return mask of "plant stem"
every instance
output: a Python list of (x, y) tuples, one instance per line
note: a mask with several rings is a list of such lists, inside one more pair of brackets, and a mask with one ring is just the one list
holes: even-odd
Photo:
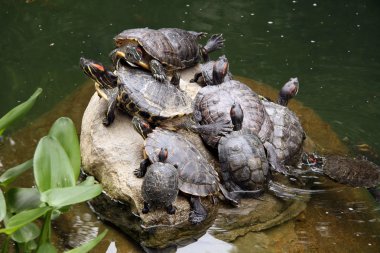
[(51, 217), (53, 210), (51, 210), (46, 213), (43, 227), (41, 233), (39, 243), (38, 247), (39, 245), (40, 247), (43, 243), (48, 242), (50, 243), (51, 239)]
[(2, 253), (8, 253), (9, 249), (9, 246), (10, 236), (7, 236), (2, 247), (1, 252)]

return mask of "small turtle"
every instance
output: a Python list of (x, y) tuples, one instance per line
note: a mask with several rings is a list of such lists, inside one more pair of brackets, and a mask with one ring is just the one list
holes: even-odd
[[(190, 80), (190, 82), (195, 82), (202, 86), (208, 85), (212, 85), (213, 83), (213, 68), (216, 61), (209, 61), (201, 65), (201, 67), (200, 71), (195, 73), (193, 79)], [(232, 74), (228, 71), (223, 80), (223, 82), (226, 81), (228, 81), (232, 79)], [(223, 58), (225, 58), (224, 54), (222, 57)]]
[(231, 112), (231, 117), (234, 127), (234, 131), (220, 139), (218, 147), (218, 155), (221, 166), (221, 173), (227, 190), (235, 192), (255, 190), (262, 190), (266, 188), (269, 175), (269, 164), (266, 155), (265, 148), (257, 136), (248, 129), (242, 129), (242, 124), (244, 115), (240, 104), (232, 105)]
[(145, 69), (150, 70), (156, 79), (163, 82), (166, 78), (166, 70), (171, 71), (190, 67), (201, 61), (201, 59), (208, 60), (208, 53), (218, 50), (224, 46), (224, 40), (221, 34), (212, 35), (204, 47), (198, 44), (198, 40), (206, 34), (202, 32), (198, 32), (188, 31), (176, 28), (165, 28), (156, 30), (147, 28), (138, 28), (125, 30), (119, 34), (114, 38), (117, 48), (111, 52), (111, 57), (115, 64), (119, 59), (123, 59), (132, 65), (136, 65)]
[(273, 124), (274, 129), (271, 142), (275, 148), (277, 159), (280, 163), (287, 165), (294, 165), (298, 163), (302, 154), (303, 142), (306, 136), (298, 117), (288, 108), (284, 105), (287, 105), (289, 100), (297, 94), (299, 86), (298, 79), (296, 78), (291, 78), (283, 87), (280, 92), (277, 100), (279, 104), (277, 104), (266, 99), (263, 99), (262, 103)]
[(160, 152), (158, 156), (158, 161), (150, 165), (147, 169), (142, 185), (141, 190), (144, 201), (144, 208), (142, 209), (142, 213), (148, 213), (151, 206), (162, 206), (166, 207), (167, 213), (170, 214), (175, 214), (175, 208), (172, 204), (175, 200), (178, 194), (178, 173), (176, 168), (172, 165), (168, 163), (165, 163), (168, 153), (167, 149), (161, 148)]
[(323, 164), (323, 173), (331, 178), (337, 182), (355, 187), (364, 187), (369, 188), (378, 186), (380, 182), (380, 167), (374, 163), (369, 161), (365, 159), (355, 159), (350, 157), (335, 155), (330, 155), (325, 158), (325, 162)]
[(179, 134), (174, 132), (157, 127), (152, 130), (147, 122), (140, 118), (134, 117), (132, 121), (136, 130), (144, 137), (147, 133), (144, 146), (144, 153), (147, 158), (142, 161), (139, 168), (135, 170), (136, 177), (143, 177), (149, 164), (157, 162), (157, 151), (164, 147), (170, 151), (167, 156), (166, 162), (176, 167), (178, 171), (178, 186), (180, 192), (190, 195), (190, 201), (192, 210), (189, 216), (189, 221), (193, 224), (198, 224), (207, 218), (207, 211), (202, 205), (200, 197), (212, 196), (221, 191), (225, 198), (230, 201), (233, 205), (237, 205), (237, 201), (230, 197), (229, 194), (219, 182), (218, 174), (197, 149), (194, 145), (185, 138)]
[(179, 83), (179, 75), (174, 75), (170, 83), (168, 82), (160, 83), (149, 74), (142, 70), (125, 66), (120, 66), (114, 73), (106, 69), (102, 64), (89, 59), (81, 58), (80, 64), (85, 74), (86, 74), (96, 82), (96, 89), (99, 95), (107, 100), (109, 104), (103, 124), (107, 126), (113, 122), (115, 116), (114, 111), (116, 107), (132, 116), (138, 115), (145, 118), (150, 122), (158, 123), (158, 122), (192, 113), (191, 98), (184, 92), (176, 87)]

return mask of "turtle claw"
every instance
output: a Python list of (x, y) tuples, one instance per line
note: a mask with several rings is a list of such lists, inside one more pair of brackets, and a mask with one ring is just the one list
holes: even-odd
[(175, 214), (176, 210), (176, 208), (172, 205), (170, 205), (166, 207), (167, 213), (171, 215), (174, 214)]
[(199, 213), (194, 210), (192, 210), (189, 215), (189, 219), (188, 219), (191, 224), (195, 225), (199, 224), (205, 220), (207, 216), (208, 215), (205, 215), (201, 213)]
[(153, 77), (157, 80), (161, 82), (165, 82), (166, 78), (166, 75), (158, 74), (153, 74)]
[(141, 169), (139, 168), (138, 168), (133, 171), (134, 175), (138, 178), (142, 178), (144, 175)]
[(104, 119), (103, 117), (102, 124), (107, 127), (108, 126), (114, 121), (114, 117), (113, 120), (111, 117), (110, 119), (107, 117), (105, 117)]

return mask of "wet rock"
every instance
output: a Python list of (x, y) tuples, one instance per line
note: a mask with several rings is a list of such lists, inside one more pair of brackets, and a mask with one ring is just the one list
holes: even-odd
[[(187, 197), (179, 195), (175, 203), (176, 211), (175, 215), (170, 215), (163, 209), (154, 209), (147, 214), (142, 214), (143, 202), (140, 190), (143, 179), (136, 177), (133, 173), (143, 158), (143, 139), (133, 128), (130, 117), (117, 112), (115, 122), (108, 127), (103, 126), (102, 121), (106, 107), (106, 101), (94, 94), (84, 114), (82, 122), (81, 143), (82, 161), (84, 172), (94, 176), (103, 185), (104, 193), (99, 197), (91, 201), (92, 208), (101, 218), (114, 224), (144, 247), (161, 248), (184, 243), (188, 240), (192, 241), (204, 234), (212, 224), (217, 214), (217, 205), (213, 204), (209, 198), (203, 198), (202, 202), (208, 211), (208, 218), (196, 227), (188, 222), (190, 207)], [(204, 148), (203, 152), (207, 152)]]

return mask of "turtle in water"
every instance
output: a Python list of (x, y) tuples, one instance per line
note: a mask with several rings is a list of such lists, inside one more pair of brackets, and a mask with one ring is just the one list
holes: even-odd
[(144, 153), (147, 158), (143, 160), (138, 168), (134, 172), (137, 177), (143, 177), (149, 165), (158, 161), (157, 150), (161, 150), (161, 148), (167, 148), (169, 151), (165, 162), (171, 164), (177, 168), (178, 172), (178, 183), (179, 191), (190, 196), (191, 211), (189, 217), (189, 221), (193, 224), (198, 224), (207, 218), (207, 212), (201, 202), (201, 197), (212, 196), (221, 191), (224, 197), (233, 205), (237, 205), (239, 203), (232, 198), (225, 188), (220, 184), (218, 174), (193, 144), (181, 135), (175, 132), (157, 127), (152, 129), (146, 121), (135, 116), (132, 121), (135, 128), (145, 139), (144, 148)]
[(234, 126), (234, 131), (220, 139), (218, 146), (218, 155), (221, 167), (221, 172), (223, 180), (227, 190), (234, 192), (257, 190), (266, 188), (269, 175), (269, 165), (266, 154), (265, 148), (257, 136), (253, 132), (248, 129), (242, 129), (244, 114), (240, 104), (234, 104), (232, 107), (230, 112), (232, 121)]
[(198, 44), (198, 40), (206, 34), (201, 32), (188, 31), (176, 28), (164, 28), (156, 30), (147, 28), (126, 29), (114, 38), (117, 48), (111, 52), (111, 57), (115, 65), (119, 59), (123, 59), (132, 66), (136, 65), (150, 71), (155, 78), (162, 82), (166, 79), (166, 71), (173, 71), (193, 66), (202, 60), (208, 60), (208, 54), (223, 47), (224, 45), (224, 40), (221, 34), (213, 34), (204, 47)]
[(273, 124), (274, 129), (271, 142), (274, 146), (278, 161), (285, 165), (296, 165), (301, 159), (303, 143), (306, 137), (306, 135), (300, 122), (296, 114), (287, 107), (288, 101), (296, 95), (298, 91), (299, 85), (297, 78), (290, 78), (290, 80), (284, 85), (279, 93), (278, 104), (270, 101), (270, 100), (263, 98), (262, 103)]
[(168, 155), (168, 150), (163, 148), (162, 147), (158, 155), (158, 161), (153, 163), (147, 168), (142, 185), (141, 190), (144, 201), (144, 208), (142, 209), (142, 213), (148, 213), (151, 206), (164, 206), (166, 209), (168, 214), (175, 214), (175, 207), (172, 205), (176, 198), (178, 194), (178, 173), (176, 168), (172, 165), (168, 163), (164, 163)]
[(187, 94), (176, 87), (179, 83), (179, 75), (174, 75), (170, 83), (168, 82), (160, 83), (149, 74), (142, 70), (125, 66), (120, 66), (115, 72), (111, 72), (100, 63), (81, 57), (80, 64), (85, 74), (95, 81), (96, 85), (96, 89), (99, 95), (108, 101), (108, 107), (103, 124), (107, 126), (113, 122), (115, 116), (114, 111), (116, 107), (132, 116), (138, 115), (145, 118), (150, 122), (157, 122), (176, 117), (192, 113), (191, 99)]

